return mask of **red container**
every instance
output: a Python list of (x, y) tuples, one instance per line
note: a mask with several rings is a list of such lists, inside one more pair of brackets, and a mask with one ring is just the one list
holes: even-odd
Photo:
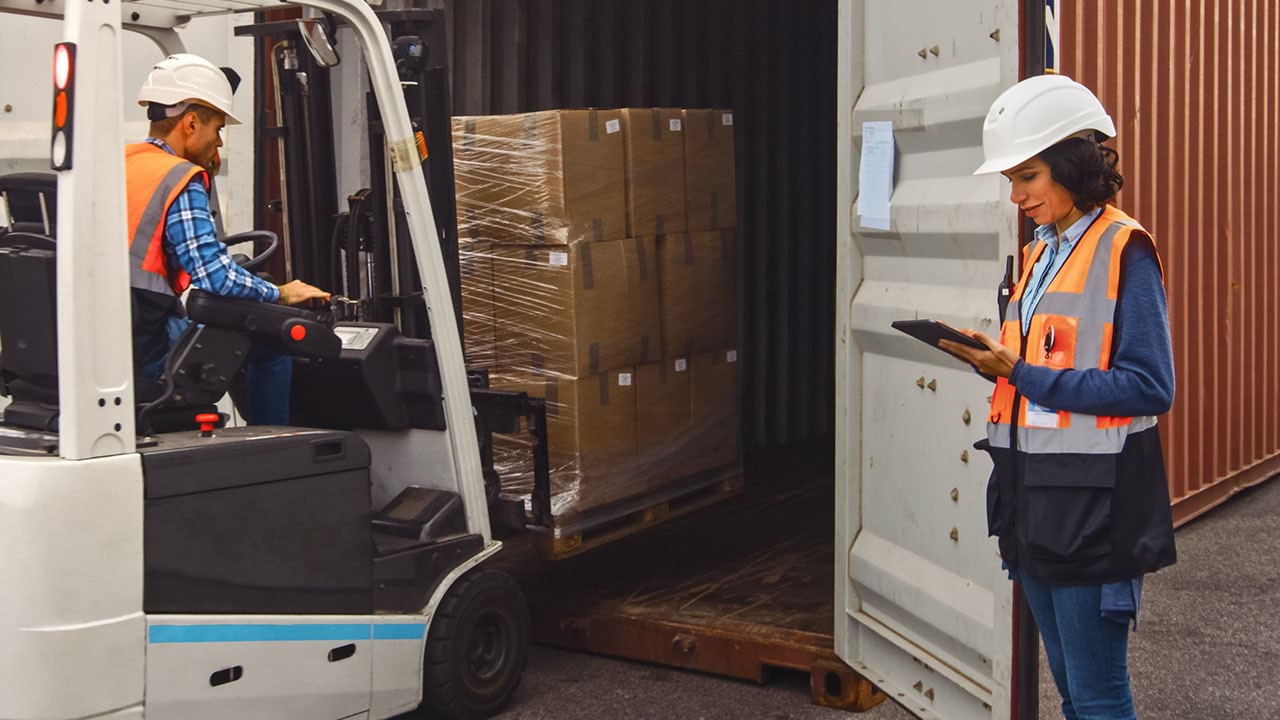
[(1261, 0), (1073, 0), (1060, 3), (1061, 71), (1095, 90), (1116, 121), (1122, 172), (1127, 182), (1117, 204), (1152, 231), (1164, 260), (1178, 382), (1174, 409), (1161, 423), (1175, 518), (1180, 524), (1204, 512), (1241, 489), (1280, 473), (1280, 260), (1274, 236), (1280, 220), (1280, 123), (1280, 3)]

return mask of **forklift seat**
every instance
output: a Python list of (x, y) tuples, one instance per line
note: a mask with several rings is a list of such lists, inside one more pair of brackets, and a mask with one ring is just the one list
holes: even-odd
[(57, 208), (57, 177), (54, 173), (26, 172), (0, 176), (0, 195), (4, 198), (9, 217), (7, 227), (0, 227), (0, 237), (16, 231), (38, 233), (51, 237), (55, 236)]
[[(0, 393), (12, 399), (3, 412), (3, 424), (35, 430), (57, 431), (59, 408), (57, 333), (56, 246), (52, 237), (13, 231), (0, 238)], [(218, 386), (217, 380), (229, 380), (238, 369), (248, 340), (241, 337), (240, 357), (220, 343), (205, 342), (194, 326), (175, 346), (168, 369), (174, 382), (135, 378), (135, 404), (149, 408), (148, 422), (156, 433), (198, 428), (193, 416), (203, 412), (217, 413), (214, 404), (226, 389)], [(221, 353), (210, 361), (208, 352)]]

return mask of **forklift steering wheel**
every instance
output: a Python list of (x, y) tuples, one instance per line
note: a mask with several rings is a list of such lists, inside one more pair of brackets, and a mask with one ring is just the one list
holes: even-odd
[(227, 247), (248, 242), (253, 242), (255, 255), (251, 258), (245, 254), (237, 253), (232, 255), (233, 261), (247, 271), (256, 273), (261, 270), (266, 263), (275, 253), (279, 248), (279, 238), (274, 232), (263, 230), (253, 230), (228, 236), (225, 240)]

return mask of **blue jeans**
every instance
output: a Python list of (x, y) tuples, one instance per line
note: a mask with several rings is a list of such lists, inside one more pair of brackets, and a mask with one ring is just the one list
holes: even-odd
[[(252, 341), (244, 366), (246, 407), (239, 407), (240, 411), (249, 425), (288, 425), (290, 421), (290, 396), (292, 372), (292, 357), (279, 353), (264, 346), (260, 342)], [(181, 335), (191, 324), (191, 320), (171, 316), (168, 320), (167, 331), (170, 350)], [(144, 378), (157, 379), (163, 375), (164, 365), (168, 358), (168, 354), (144, 367), (139, 374)]]
[(1128, 621), (1104, 618), (1101, 613), (1101, 585), (1077, 586), (1049, 585), (1024, 576), (1021, 580), (1023, 590), (1040, 630), (1053, 678), (1062, 698), (1062, 711), (1066, 720), (1136, 720), (1127, 667)]

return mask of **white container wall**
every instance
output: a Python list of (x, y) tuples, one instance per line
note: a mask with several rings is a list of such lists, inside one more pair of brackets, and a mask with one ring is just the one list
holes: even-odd
[[(963, 365), (889, 327), (897, 319), (930, 318), (989, 331), (996, 325), (996, 291), (1005, 257), (1017, 248), (1017, 216), (1000, 176), (971, 177), (980, 160), (982, 120), (992, 100), (1019, 77), (1019, 5), (1011, 0), (903, 3), (886, 0), (841, 0), (838, 111), (836, 439), (836, 649), (843, 658), (919, 717), (952, 720), (1010, 717), (1013, 647), (1012, 592), (985, 524), (985, 489), (991, 465), (971, 444), (983, 436), (991, 385)], [(888, 232), (862, 228), (857, 213), (863, 122), (891, 121), (895, 137), (894, 181)]]

